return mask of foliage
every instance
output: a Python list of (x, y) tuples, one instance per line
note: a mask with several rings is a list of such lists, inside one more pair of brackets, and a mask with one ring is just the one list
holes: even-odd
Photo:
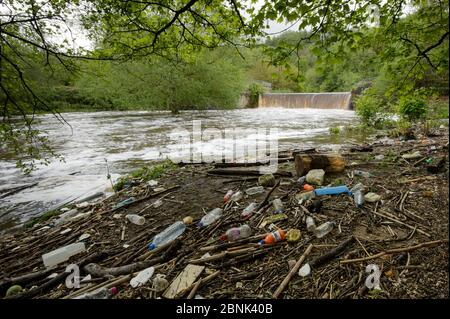
[(389, 115), (386, 104), (387, 102), (381, 97), (372, 89), (368, 89), (360, 96), (356, 98), (355, 102), (356, 112), (360, 118), (363, 125), (370, 126), (368, 127), (382, 128), (385, 122)]
[(263, 86), (257, 83), (252, 83), (249, 87), (248, 89), (249, 93), (249, 105), (252, 107), (256, 107), (258, 104), (258, 100), (260, 95), (264, 93), (265, 90)]
[(128, 185), (132, 185), (135, 181), (142, 182), (146, 182), (152, 179), (156, 179), (161, 177), (165, 173), (173, 169), (177, 166), (169, 160), (164, 161), (164, 162), (150, 166), (145, 166), (130, 173), (129, 175), (121, 177), (115, 182), (114, 187), (114, 191), (119, 191)]
[(331, 127), (329, 128), (329, 132), (334, 135), (338, 135), (339, 134), (341, 130), (340, 127), (336, 126), (337, 127)]
[(411, 122), (413, 122), (424, 118), (427, 111), (427, 107), (426, 102), (422, 99), (415, 97), (403, 97), (399, 99), (398, 107), (398, 111), (401, 116)]

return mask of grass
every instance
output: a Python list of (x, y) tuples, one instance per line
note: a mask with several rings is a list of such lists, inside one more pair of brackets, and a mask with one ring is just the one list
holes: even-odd
[(59, 215), (61, 212), (58, 210), (51, 210), (37, 217), (31, 219), (27, 222), (24, 224), (25, 228), (31, 228), (35, 225), (39, 223), (43, 223), (43, 222), (47, 221), (53, 217)]
[(340, 127), (336, 126), (337, 127), (331, 127), (329, 128), (329, 132), (334, 135), (338, 135), (339, 134), (341, 130)]
[(159, 178), (165, 173), (173, 169), (177, 166), (171, 161), (166, 159), (164, 162), (150, 166), (145, 166), (141, 168), (136, 170), (125, 176), (121, 177), (115, 182), (114, 187), (114, 191), (119, 191), (128, 185), (131, 185), (137, 182), (146, 182), (150, 180)]

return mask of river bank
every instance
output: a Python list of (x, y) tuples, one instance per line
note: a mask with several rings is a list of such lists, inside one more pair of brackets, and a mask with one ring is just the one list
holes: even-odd
[[(380, 137), (368, 146), (340, 150), (347, 164), (344, 172), (325, 175), (325, 184), (354, 186), (360, 181), (368, 191), (381, 195), (381, 200), (374, 203), (366, 202), (362, 208), (355, 207), (352, 197), (346, 195), (320, 196), (321, 207), (317, 209), (308, 202), (299, 204), (295, 196), (303, 190), (297, 182), (292, 155), (288, 151), (279, 155), (286, 160), (279, 164), (276, 187), (266, 187), (263, 193), (245, 197), (236, 203), (223, 205), (223, 197), (228, 190), (243, 190), (258, 185), (255, 176), (235, 176), (211, 174), (214, 165), (180, 165), (163, 172), (156, 185), (138, 181), (108, 198), (80, 205), (77, 218), (59, 226), (54, 226), (58, 215), (27, 230), (2, 236), (0, 259), (2, 297), (10, 286), (17, 284), (26, 289), (11, 298), (69, 298), (81, 293), (64, 285), (66, 267), (69, 262), (80, 266), (81, 277), (91, 276), (78, 291), (90, 291), (103, 287), (117, 287), (119, 293), (113, 298), (157, 298), (165, 294), (165, 289), (156, 290), (151, 281), (142, 287), (132, 288), (129, 283), (134, 274), (151, 266), (171, 284), (189, 264), (198, 266), (202, 270), (174, 297), (233, 298), (271, 298), (275, 296), (286, 298), (448, 298), (448, 162), (432, 170), (448, 153), (448, 128), (441, 128), (428, 137), (416, 135), (418, 139), (407, 141), (396, 138)], [(269, 223), (262, 227), (264, 219), (273, 215), (271, 200), (281, 198), (287, 218), (272, 223), (282, 229), (300, 229), (301, 235), (297, 242), (282, 241), (272, 245), (259, 245), (258, 241), (270, 232)], [(174, 222), (190, 215), (194, 221), (178, 239), (169, 245), (149, 251), (147, 246), (155, 235)], [(62, 246), (83, 241), (87, 250), (48, 270), (43, 266), (42, 255)], [(246, 223), (252, 228), (252, 237), (236, 242), (225, 243), (218, 239), (228, 228)], [(335, 226), (331, 233), (319, 239), (306, 230), (305, 219), (312, 216), (317, 225), (333, 220)], [(224, 208), (224, 216), (212, 225), (199, 229), (195, 224), (208, 211), (216, 207)], [(302, 255), (305, 261), (313, 265), (310, 276), (301, 277), (295, 272), (284, 287), (282, 282)], [(380, 290), (370, 290), (365, 284), (368, 264), (376, 264), (380, 271)], [(248, 220), (241, 220), (240, 213), (251, 201), (262, 205), (262, 210)], [(145, 217), (145, 223), (140, 226), (128, 222), (124, 215), (133, 213)], [(136, 200), (119, 208), (115, 205), (132, 197)], [(355, 170), (370, 172), (371, 177), (357, 176)]]

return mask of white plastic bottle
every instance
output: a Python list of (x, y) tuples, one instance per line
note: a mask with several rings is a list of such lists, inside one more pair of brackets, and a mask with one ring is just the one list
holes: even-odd
[(325, 236), (333, 230), (335, 223), (329, 221), (322, 224), (316, 228), (315, 234), (317, 238), (321, 238)]
[(132, 223), (138, 225), (143, 225), (145, 222), (145, 218), (136, 214), (127, 214), (125, 217)]
[(309, 216), (307, 216), (306, 221), (306, 225), (308, 232), (310, 232), (314, 233), (316, 230), (316, 226), (313, 218)]
[(241, 216), (243, 219), (247, 219), (250, 218), (257, 208), (258, 207), (257, 203), (253, 202), (252, 202), (244, 209), (241, 215)]
[(186, 226), (182, 221), (178, 221), (168, 227), (160, 233), (155, 236), (152, 241), (148, 246), (149, 249), (152, 250), (158, 247), (168, 243), (174, 240), (180, 236), (185, 231), (186, 227)]
[(64, 246), (43, 255), (42, 256), (43, 262), (46, 267), (52, 267), (60, 263), (67, 261), (71, 257), (86, 250), (85, 244), (81, 242), (82, 243), (75, 243)]
[(236, 202), (242, 199), (243, 197), (243, 193), (240, 191), (239, 191), (235, 193), (231, 196), (230, 200), (233, 202)]
[(202, 218), (198, 224), (199, 227), (202, 227), (207, 226), (211, 224), (217, 220), (222, 216), (223, 212), (224, 211), (220, 208), (216, 208), (212, 210)]
[(255, 186), (257, 187), (253, 187), (249, 188), (245, 191), (247, 195), (253, 195), (261, 193), (265, 192), (264, 191), (264, 187), (262, 186)]
[(221, 238), (222, 240), (237, 241), (235, 240), (246, 238), (250, 236), (252, 231), (250, 227), (246, 224), (243, 225), (239, 227), (234, 227), (228, 230), (227, 231)]
[(117, 294), (117, 289), (116, 287), (110, 288), (103, 287), (103, 288), (97, 290), (93, 292), (86, 293), (79, 296), (72, 298), (75, 299), (108, 299), (116, 294)]

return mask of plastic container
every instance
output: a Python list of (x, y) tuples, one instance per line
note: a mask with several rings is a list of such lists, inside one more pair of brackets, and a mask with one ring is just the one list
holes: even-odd
[(250, 227), (246, 224), (243, 225), (239, 227), (234, 227), (226, 231), (226, 233), (220, 237), (221, 240), (236, 241), (236, 240), (246, 238), (250, 236), (252, 232)]
[(364, 195), (362, 191), (363, 190), (358, 190), (354, 192), (353, 193), (354, 202), (356, 206), (356, 207), (360, 208), (363, 207), (364, 201)]
[(258, 204), (254, 202), (252, 202), (244, 209), (241, 215), (241, 216), (243, 219), (247, 219), (250, 218), (257, 208), (258, 206)]
[(350, 194), (350, 192), (347, 186), (337, 186), (333, 187), (325, 187), (317, 189), (314, 192), (316, 196), (331, 195), (346, 194)]
[(281, 200), (282, 199), (277, 198), (273, 200), (272, 203), (273, 206), (275, 211), (273, 212), (276, 214), (278, 214), (284, 212), (283, 204)]
[(278, 230), (267, 234), (267, 235), (264, 239), (259, 242), (259, 244), (263, 245), (266, 244), (273, 244), (273, 243), (285, 240), (286, 236), (286, 232), (283, 230)]
[(302, 192), (295, 195), (296, 200), (300, 201), (304, 201), (303, 202), (314, 198), (315, 197), (315, 193), (314, 191), (310, 191), (308, 192)]
[(53, 225), (58, 226), (65, 223), (69, 221), (69, 219), (77, 215), (78, 211), (76, 208), (74, 209), (72, 209), (58, 216), (60, 217), (55, 221), (54, 220)]
[(314, 187), (308, 184), (304, 184), (303, 187), (304, 190), (307, 191), (313, 191), (314, 189)]
[(224, 203), (227, 203), (230, 199), (231, 197), (234, 193), (234, 191), (232, 190), (228, 190), (224, 197)]
[(43, 255), (42, 256), (43, 262), (46, 267), (52, 267), (60, 263), (67, 261), (71, 257), (77, 254), (85, 251), (85, 245), (82, 241), (77, 243), (74, 243), (57, 249)]
[(130, 197), (130, 198), (124, 200), (120, 202), (115, 205), (115, 208), (119, 208), (130, 204), (135, 201), (135, 198), (134, 197)]
[(216, 208), (212, 210), (202, 218), (198, 224), (199, 227), (202, 227), (207, 226), (218, 220), (222, 215), (223, 214), (223, 210), (220, 208)]
[(146, 284), (150, 279), (152, 277), (155, 270), (155, 268), (154, 267), (150, 267), (141, 271), (134, 277), (130, 280), (130, 285), (134, 288), (136, 288)]
[(242, 199), (243, 197), (243, 193), (240, 191), (239, 191), (235, 193), (231, 196), (230, 200), (234, 202), (236, 202)]
[(302, 185), (305, 183), (306, 179), (306, 175), (301, 177), (297, 180), (297, 184), (298, 182), (301, 186)]
[(109, 288), (103, 287), (103, 288), (96, 290), (96, 291), (83, 294), (72, 299), (108, 299), (116, 294), (117, 294), (117, 288), (115, 287)]
[(128, 221), (136, 225), (143, 225), (145, 222), (145, 218), (136, 214), (129, 214), (124, 217), (126, 217)]
[(249, 188), (245, 191), (247, 195), (253, 195), (261, 193), (265, 192), (264, 191), (264, 187), (262, 186), (255, 186), (257, 187), (253, 187)]
[(314, 233), (316, 229), (316, 227), (314, 219), (312, 217), (308, 216), (306, 219), (306, 225), (308, 232), (310, 232)]
[(149, 249), (152, 250), (158, 247), (168, 243), (174, 240), (181, 235), (185, 231), (186, 227), (186, 226), (182, 221), (178, 221), (168, 227), (160, 233), (155, 236), (152, 241), (148, 246)]
[(363, 190), (364, 192), (364, 188), (363, 184), (359, 183), (357, 183), (351, 190), (351, 192), (353, 195), (354, 202), (356, 206), (356, 207), (360, 208), (363, 206), (364, 202), (364, 195)]
[(335, 224), (336, 223), (328, 221), (330, 222), (326, 222), (317, 227), (316, 226), (315, 234), (317, 238), (321, 238), (325, 236), (333, 230)]

